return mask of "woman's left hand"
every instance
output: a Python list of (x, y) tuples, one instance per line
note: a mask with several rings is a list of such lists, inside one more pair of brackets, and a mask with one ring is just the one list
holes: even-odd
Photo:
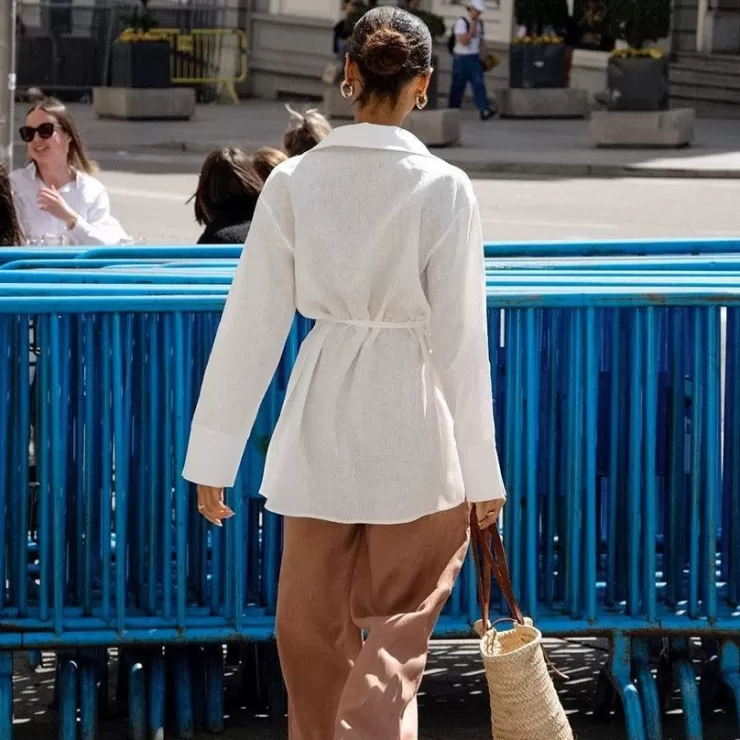
[(79, 216), (73, 211), (56, 188), (42, 187), (37, 194), (37, 201), (39, 208), (65, 223), (68, 228), (73, 228)]

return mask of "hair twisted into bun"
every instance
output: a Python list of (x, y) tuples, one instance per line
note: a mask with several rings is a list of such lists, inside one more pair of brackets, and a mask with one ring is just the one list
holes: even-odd
[(409, 62), (410, 58), (410, 50), (406, 38), (399, 32), (391, 28), (380, 28), (369, 37), (365, 43), (363, 59), (365, 66), (370, 73), (380, 76), (389, 76), (398, 75)]
[(428, 27), (416, 16), (393, 6), (381, 6), (366, 13), (356, 24), (350, 42), (349, 58), (356, 63), (362, 78), (362, 90), (356, 102), (363, 105), (371, 98), (389, 98), (393, 104), (397, 103), (403, 89), (412, 80), (428, 73), (431, 65), (432, 41)]

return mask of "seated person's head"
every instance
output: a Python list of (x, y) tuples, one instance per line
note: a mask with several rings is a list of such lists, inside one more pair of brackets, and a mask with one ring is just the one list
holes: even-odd
[(332, 132), (332, 127), (326, 118), (316, 110), (309, 110), (304, 114), (300, 114), (288, 107), (292, 120), (290, 125), (283, 138), (283, 148), (288, 157), (299, 156), (311, 150)]
[(227, 147), (210, 153), (204, 162), (194, 197), (194, 208), (196, 221), (201, 225), (207, 225), (223, 214), (243, 211), (245, 220), (251, 219), (257, 200), (262, 189), (263, 182), (256, 170), (249, 155), (237, 148)]
[(280, 164), (288, 159), (288, 157), (285, 152), (279, 149), (271, 147), (262, 147), (255, 152), (252, 161), (254, 168), (263, 182), (267, 180), (272, 171)]

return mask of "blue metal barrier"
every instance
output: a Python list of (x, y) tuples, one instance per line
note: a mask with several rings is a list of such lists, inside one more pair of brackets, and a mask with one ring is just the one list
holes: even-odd
[[(519, 242), (491, 242), (484, 245), (485, 256), (489, 258), (513, 258), (517, 259), (567, 257), (600, 257), (633, 255), (645, 256), (731, 254), (740, 253), (740, 242), (736, 239), (721, 238), (715, 239), (645, 240), (641, 239), (563, 242), (559, 241)], [(241, 245), (227, 246), (198, 246), (185, 245), (168, 247), (150, 246), (122, 246), (89, 248), (79, 247), (13, 248), (0, 248), (0, 265), (15, 260), (72, 258), (83, 260), (139, 259), (178, 260), (238, 259), (242, 249)]]
[[(660, 693), (675, 683), (682, 689), (688, 738), (702, 737), (699, 698), (710, 709), (725, 691), (740, 703), (740, 494), (738, 446), (740, 439), (740, 289), (733, 274), (662, 276), (659, 269), (626, 277), (591, 270), (578, 275), (542, 266), (532, 273), (489, 270), (488, 318), (499, 446), (510, 499), (505, 511), (504, 528), (515, 586), (525, 609), (546, 634), (610, 636), (613, 650), (601, 684), (601, 704), (621, 697), (630, 738), (660, 738)], [(298, 316), (254, 428), (230, 502), (237, 515), (220, 531), (195, 515), (192, 488), (180, 478), (189, 421), (224, 299), (229, 272), (209, 271), (199, 254), (179, 267), (142, 266), (137, 252), (129, 272), (97, 272), (89, 268), (7, 272), (0, 276), (0, 503), (10, 522), (0, 533), (0, 571), (8, 574), (0, 595), (0, 649), (52, 648), (60, 651), (60, 702), (64, 726), (82, 695), (87, 719), (97, 698), (89, 687), (103, 669), (97, 646), (126, 648), (123, 666), (134, 726), (141, 727), (146, 695), (164, 686), (163, 660), (196, 685), (206, 673), (219, 686), (223, 669), (218, 652), (203, 653), (199, 645), (272, 639), (280, 546), (280, 519), (265, 511), (258, 490), (266, 450), (300, 345), (312, 324)], [(437, 627), (437, 636), (469, 636), (478, 611), (473, 571), (468, 562)], [(687, 655), (689, 635), (720, 641), (716, 658), (705, 665), (700, 694)], [(197, 708), (179, 693), (177, 726), (185, 733)], [(650, 637), (662, 637), (668, 645), (655, 682)], [(0, 651), (0, 705), (10, 689)], [(163, 710), (151, 701), (148, 723), (161, 726)], [(32, 346), (37, 354), (34, 397), (31, 401), (30, 358)], [(35, 461), (25, 454), (34, 427)], [(213, 724), (219, 707), (207, 707)]]
[(497, 258), (510, 257), (519, 258), (542, 257), (599, 257), (633, 255), (647, 255), (651, 256), (666, 255), (701, 255), (721, 253), (728, 254), (740, 252), (740, 240), (727, 238), (713, 239), (674, 239), (660, 240), (648, 239), (585, 241), (568, 242), (556, 241), (521, 242), (503, 242), (485, 243), (484, 248), (486, 257)]

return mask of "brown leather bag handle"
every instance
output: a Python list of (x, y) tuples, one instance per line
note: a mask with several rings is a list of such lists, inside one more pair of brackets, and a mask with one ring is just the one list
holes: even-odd
[[(489, 629), (490, 619), (491, 575), (495, 578), (504, 597), (514, 620), (521, 624), (525, 624), (523, 614), (515, 597), (502, 539), (496, 524), (483, 533), (478, 522), (474, 505), (471, 509), (471, 531), (473, 554), (477, 578), (478, 594), (482, 612), (483, 626), (484, 630)], [(481, 552), (483, 560), (481, 564)]]
[[(479, 600), (481, 605), (483, 628), (484, 632), (504, 621), (512, 621), (508, 618), (497, 619), (491, 626), (490, 615), (491, 575), (495, 578), (509, 607), (513, 620), (520, 624), (525, 625), (523, 614), (515, 597), (502, 539), (497, 524), (483, 532), (478, 523), (475, 507), (471, 507), (471, 531), (473, 554), (476, 571)], [(561, 678), (567, 681), (569, 677), (557, 669), (550, 660), (547, 654), (543, 649), (544, 659), (551, 670)], [(483, 555), (483, 568), (481, 564), (481, 551)]]

